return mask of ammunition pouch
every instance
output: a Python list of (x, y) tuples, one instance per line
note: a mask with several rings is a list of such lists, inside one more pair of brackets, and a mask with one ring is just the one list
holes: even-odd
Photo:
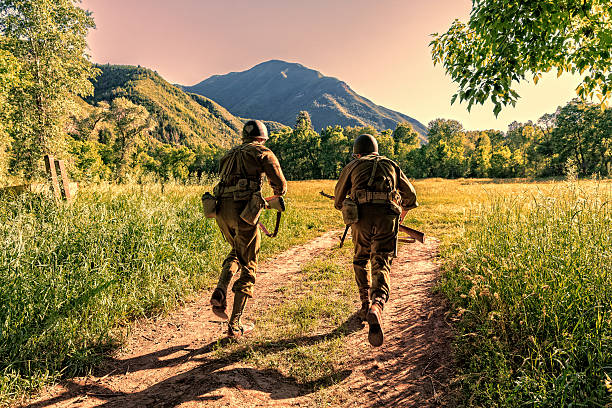
[(382, 192), (363, 190), (357, 190), (355, 193), (355, 198), (358, 204), (388, 204), (391, 210), (399, 215), (401, 212), (401, 207), (398, 203), (400, 197), (397, 191), (386, 192)]
[(206, 218), (215, 218), (217, 211), (217, 199), (212, 195), (208, 192), (203, 194), (201, 199), (202, 201), (204, 212)]
[(346, 198), (343, 202), (342, 207), (342, 212), (343, 220), (346, 225), (350, 225), (355, 223), (359, 221), (358, 211), (358, 207), (357, 203), (350, 198)]
[(240, 216), (244, 221), (251, 225), (256, 225), (263, 210), (266, 206), (266, 202), (263, 197), (260, 191), (255, 192), (251, 192), (250, 198)]

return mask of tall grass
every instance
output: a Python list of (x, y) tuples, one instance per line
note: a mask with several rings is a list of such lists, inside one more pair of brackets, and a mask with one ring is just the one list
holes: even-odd
[(213, 224), (204, 220), (193, 197), (143, 195), (128, 191), (119, 194), (87, 193), (71, 206), (57, 206), (53, 201), (37, 196), (22, 196), (18, 199), (3, 202), (0, 211), (0, 371), (0, 393), (4, 395), (47, 381), (61, 373), (71, 375), (81, 372), (120, 338), (114, 329), (135, 317), (170, 307), (186, 294), (209, 283), (222, 256), (223, 244)]
[[(97, 186), (82, 190), (73, 205), (56, 205), (54, 201), (35, 195), (25, 195), (15, 199), (0, 198), (0, 404), (59, 377), (84, 373), (121, 340), (133, 319), (167, 310), (198, 289), (211, 286), (217, 281), (220, 264), (230, 247), (222, 238), (214, 221), (203, 217), (200, 200), (204, 187), (167, 186), (165, 194), (160, 194), (158, 186), (137, 187)], [(289, 209), (284, 217), (279, 239), (263, 239), (262, 258), (307, 239), (331, 227), (340, 218), (322, 216), (333, 212), (331, 204), (317, 197), (318, 184), (305, 182), (290, 185), (296, 190), (288, 197)], [(264, 222), (272, 229), (272, 213), (263, 215)]]
[(609, 380), (612, 375), (612, 237), (611, 184), (577, 186), (574, 182), (558, 185), (551, 193), (492, 197), (489, 205), (480, 208), (470, 218), (456, 258), (448, 264), (441, 286), (455, 307), (458, 328), (457, 353), (463, 372), (461, 377), (468, 406), (499, 407), (533, 406), (542, 407), (603, 407), (610, 402)]

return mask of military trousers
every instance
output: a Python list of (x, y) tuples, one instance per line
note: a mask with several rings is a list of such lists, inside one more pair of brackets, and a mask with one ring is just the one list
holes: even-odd
[[(398, 214), (393, 211), (387, 204), (361, 204), (359, 208), (359, 220), (352, 225), (352, 238), (354, 245), (354, 251), (353, 264), (356, 282), (362, 299), (369, 292), (371, 298), (380, 297), (386, 302), (390, 292), (390, 269), (397, 242), (397, 224), (399, 220)], [(367, 265), (370, 261), (371, 273), (368, 272)]]
[(257, 262), (261, 241), (261, 236), (257, 226), (250, 225), (240, 218), (240, 214), (247, 205), (247, 201), (234, 201), (232, 197), (220, 200), (216, 218), (217, 223), (225, 239), (231, 244), (232, 248), (230, 252), (223, 262), (222, 269), (217, 287), (227, 293), (227, 289), (234, 274), (240, 271), (240, 275), (231, 288), (234, 293), (241, 292), (250, 297), (253, 297), (257, 266)]

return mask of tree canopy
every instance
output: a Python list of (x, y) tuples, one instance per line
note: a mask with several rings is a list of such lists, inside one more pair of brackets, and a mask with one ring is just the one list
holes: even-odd
[(4, 48), (20, 61), (20, 75), (23, 80), (13, 96), (13, 102), (20, 117), (18, 121), (21, 126), (13, 127), (15, 169), (23, 169), (25, 177), (30, 178), (36, 174), (43, 154), (63, 151), (64, 124), (68, 113), (74, 106), (74, 95), (86, 96), (94, 90), (89, 79), (94, 77), (97, 71), (92, 66), (86, 54), (88, 29), (95, 27), (91, 14), (77, 6), (79, 2), (75, 0), (0, 0), (0, 32), (3, 37)]
[(458, 97), (460, 101), (467, 101), (469, 110), (474, 103), (482, 104), (489, 99), (493, 102), (496, 116), (506, 104), (514, 105), (519, 97), (515, 87), (521, 80), (532, 79), (537, 84), (543, 73), (556, 69), (559, 76), (566, 72), (583, 74), (583, 80), (577, 89), (578, 96), (584, 99), (596, 97), (604, 108), (612, 93), (612, 7), (609, 0), (544, 0), (534, 1), (512, 0), (473, 0), (471, 15), (467, 24), (456, 19), (446, 33), (435, 34), (431, 46), (434, 63), (442, 63), (446, 71), (459, 86), (459, 91), (452, 97), (451, 104)]

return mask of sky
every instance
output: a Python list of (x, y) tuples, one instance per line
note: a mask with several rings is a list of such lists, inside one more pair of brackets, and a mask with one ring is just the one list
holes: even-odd
[(193, 85), (213, 75), (246, 70), (259, 63), (273, 58), (298, 63), (344, 81), (356, 92), (378, 104), (411, 116), (425, 124), (436, 118), (457, 119), (467, 130), (492, 129), (506, 130), (512, 121), (536, 120), (545, 113), (550, 113), (576, 96), (575, 89), (580, 80), (575, 76), (547, 74), (535, 86), (532, 81), (521, 84), (518, 89), (521, 98), (515, 108), (507, 107), (495, 118), (492, 104), (474, 106), (469, 113), (465, 104), (449, 104), (457, 88), (441, 66), (433, 66), (429, 45), (432, 33), (446, 31), (454, 19), (468, 20), (472, 0), (310, 0), (306, 2), (295, 0), (173, 0), (83, 0), (81, 7), (92, 11), (97, 26), (88, 36), (92, 62), (101, 63), (138, 65), (155, 70), (172, 84)]

